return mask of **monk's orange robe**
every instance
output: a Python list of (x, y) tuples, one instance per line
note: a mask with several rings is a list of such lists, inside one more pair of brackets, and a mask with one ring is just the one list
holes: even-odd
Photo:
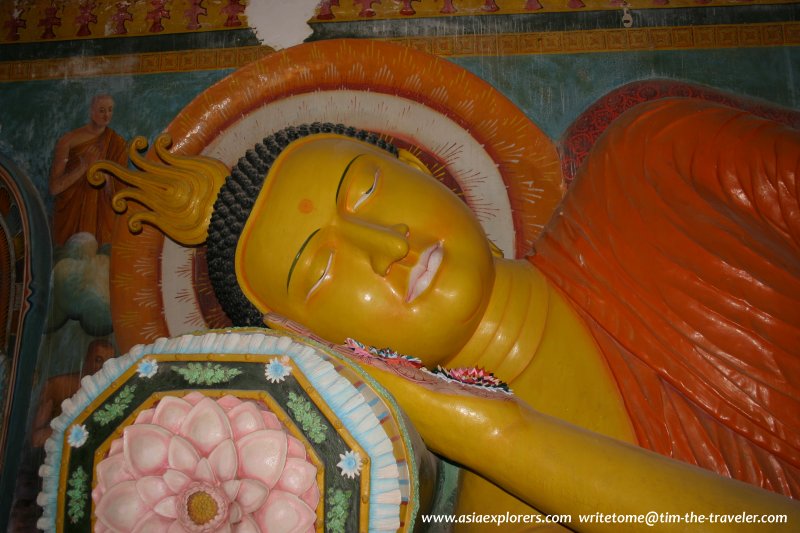
[(800, 497), (800, 190), (800, 132), (738, 110), (688, 99), (666, 99), (639, 105), (621, 116), (598, 140), (556, 216), (544, 232), (531, 259), (575, 305), (590, 328), (621, 391), (641, 446), (792, 497)]
[[(53, 218), (53, 233), (55, 245), (63, 245), (69, 237), (78, 232), (88, 232), (94, 234), (99, 244), (110, 243), (111, 239), (115, 214), (111, 206), (111, 200), (115, 191), (113, 177), (104, 187), (98, 188), (91, 185), (85, 175), (56, 197)], [(93, 146), (97, 146), (101, 154), (100, 158), (126, 165), (127, 161), (125, 140), (110, 128), (106, 128), (102, 134), (95, 138), (75, 146), (70, 151), (64, 173), (69, 172), (80, 164), (79, 156)]]

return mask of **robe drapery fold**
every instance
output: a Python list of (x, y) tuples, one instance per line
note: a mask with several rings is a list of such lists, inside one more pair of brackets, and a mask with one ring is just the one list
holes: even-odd
[[(110, 178), (104, 187), (97, 188), (91, 185), (84, 174), (74, 183), (56, 197), (53, 218), (53, 235), (55, 245), (63, 245), (69, 237), (78, 232), (88, 232), (94, 235), (100, 245), (111, 242), (112, 233), (115, 214), (110, 203), (115, 192), (114, 179)], [(69, 173), (80, 165), (80, 157), (96, 145), (100, 155), (99, 159), (106, 159), (123, 165), (127, 164), (126, 144), (124, 139), (110, 128), (106, 128), (99, 136), (79, 144), (71, 148), (64, 172)]]
[(598, 139), (559, 210), (537, 244), (532, 261), (568, 296), (589, 326), (619, 385), (641, 446), (783, 494), (800, 498), (800, 195), (796, 182), (800, 169), (800, 132), (734, 109), (689, 99), (665, 99), (642, 104), (625, 113)]

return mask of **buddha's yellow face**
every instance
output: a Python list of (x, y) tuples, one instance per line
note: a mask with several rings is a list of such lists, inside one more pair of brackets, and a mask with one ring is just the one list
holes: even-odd
[(294, 141), (274, 162), (243, 231), (236, 251), (236, 272), (243, 292), (262, 312), (272, 310), (304, 325), (331, 342), (342, 342), (349, 336), (371, 345), (396, 349), (433, 365), (457, 353), (475, 331), (488, 302), (494, 275), (493, 258), (484, 232), (468, 207), (423, 169), (413, 156), (404, 155), (399, 159), (372, 145), (334, 134), (320, 134)]

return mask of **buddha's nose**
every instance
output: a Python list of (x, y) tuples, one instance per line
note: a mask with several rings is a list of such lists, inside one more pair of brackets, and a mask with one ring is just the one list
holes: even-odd
[(409, 248), (407, 238), (409, 227), (405, 224), (397, 224), (386, 226), (352, 218), (343, 218), (340, 227), (345, 237), (368, 254), (373, 271), (384, 277), (393, 263), (402, 259), (408, 254)]

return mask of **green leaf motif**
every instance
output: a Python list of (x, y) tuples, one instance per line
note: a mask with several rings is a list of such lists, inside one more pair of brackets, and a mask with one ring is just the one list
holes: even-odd
[(228, 382), (235, 377), (243, 373), (239, 368), (223, 368), (221, 365), (208, 362), (204, 365), (201, 363), (189, 363), (184, 367), (173, 367), (173, 370), (177, 372), (191, 385), (214, 385)]
[(299, 396), (293, 392), (290, 392), (287, 405), (294, 419), (300, 424), (310, 440), (319, 445), (326, 440), (326, 427), (317, 413), (313, 411), (311, 402)]
[(325, 527), (326, 533), (345, 533), (345, 528), (347, 517), (349, 513), (349, 502), (353, 491), (339, 489), (329, 488), (327, 492), (327, 508)]
[(80, 465), (73, 472), (68, 481), (69, 488), (66, 493), (68, 501), (68, 509), (67, 513), (72, 523), (76, 523), (85, 516), (85, 508), (88, 501), (88, 485), (89, 477)]
[(102, 426), (106, 425), (121, 417), (127, 409), (132, 401), (134, 392), (136, 389), (136, 385), (126, 385), (111, 403), (106, 403), (101, 410), (95, 412), (93, 416), (94, 421), (98, 423)]

